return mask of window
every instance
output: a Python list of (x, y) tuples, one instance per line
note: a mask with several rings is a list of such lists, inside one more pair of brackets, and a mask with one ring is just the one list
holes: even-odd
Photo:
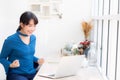
[[(95, 36), (94, 36), (97, 48), (98, 59), (98, 63), (97, 63), (100, 68), (101, 71), (104, 76), (106, 76), (106, 79), (109, 80), (119, 80), (120, 78), (120, 76), (117, 75), (120, 74), (120, 53), (119, 55), (120, 51), (119, 49), (120, 47), (120, 21), (119, 17), (120, 17), (119, 13), (120, 5), (120, 0), (93, 0), (94, 2), (94, 6), (92, 10), (94, 10), (93, 16), (96, 16), (94, 17), (93, 17), (95, 24), (94, 23), (95, 28), (94, 33)], [(97, 4), (99, 5), (96, 5)]]

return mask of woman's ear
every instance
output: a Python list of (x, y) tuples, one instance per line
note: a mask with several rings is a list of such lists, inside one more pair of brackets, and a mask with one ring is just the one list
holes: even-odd
[(22, 29), (24, 25), (24, 24), (21, 22), (20, 25)]

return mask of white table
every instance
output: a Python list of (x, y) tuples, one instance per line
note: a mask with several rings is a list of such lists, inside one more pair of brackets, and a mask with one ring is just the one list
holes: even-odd
[(81, 67), (78, 72), (76, 76), (67, 77), (58, 79), (53, 79), (42, 77), (41, 77), (37, 74), (39, 74), (39, 72), (37, 73), (34, 79), (35, 80), (103, 80), (103, 79), (100, 73), (96, 67), (84, 66), (85, 67)]
[[(81, 68), (76, 76), (67, 77), (58, 79), (53, 79), (56, 80), (103, 80), (103, 79), (98, 70), (96, 67), (84, 67), (86, 68)], [(52, 79), (46, 78), (38, 76), (38, 75), (37, 73), (34, 79), (35, 80), (54, 80)]]

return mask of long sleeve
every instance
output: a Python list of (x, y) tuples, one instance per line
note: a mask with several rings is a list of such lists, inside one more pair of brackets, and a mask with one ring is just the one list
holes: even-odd
[(11, 48), (10, 41), (6, 40), (5, 39), (2, 49), (0, 56), (0, 63), (2, 63), (5, 69), (6, 73), (8, 72), (10, 64), (11, 64), (11, 62), (7, 60), (8, 55), (9, 55), (12, 50)]
[(37, 62), (38, 60), (38, 58), (34, 56), (33, 58), (34, 62)]

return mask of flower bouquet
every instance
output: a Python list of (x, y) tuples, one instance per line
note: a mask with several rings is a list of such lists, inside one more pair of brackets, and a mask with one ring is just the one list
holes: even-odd
[(86, 57), (87, 57), (89, 49), (90, 49), (90, 43), (92, 42), (87, 40), (79, 43), (83, 46), (83, 50), (85, 51), (83, 51)]
[(90, 42), (91, 41), (86, 40), (84, 41), (79, 43), (84, 46), (83, 47), (84, 51), (88, 46), (89, 48)]

